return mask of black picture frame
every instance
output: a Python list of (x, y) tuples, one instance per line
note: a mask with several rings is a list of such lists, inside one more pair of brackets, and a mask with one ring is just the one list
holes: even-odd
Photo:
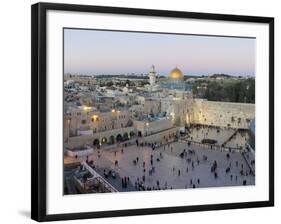
[[(31, 183), (31, 218), (38, 221), (47, 221), (109, 217), (170, 213), (215, 210), (262, 207), (274, 206), (274, 18), (268, 17), (263, 17), (219, 14), (201, 13), (177, 11), (171, 11), (131, 8), (110, 7), (66, 4), (43, 3), (32, 4), (31, 19), (31, 24), (32, 28), (31, 33), (32, 38), (31, 55), (31, 65), (32, 87), (31, 91), (32, 95), (31, 116), (32, 137), (31, 174), (32, 178)], [(95, 12), (116, 14), (150, 16), (176, 18), (186, 18), (227, 21), (263, 23), (269, 25), (269, 184), (269, 201), (263, 201), (204, 205), (188, 206), (166, 207), (153, 208), (91, 212), (63, 214), (54, 214), (50, 215), (46, 214), (46, 143), (47, 114), (46, 95), (46, 31), (46, 14), (48, 10), (57, 10), (81, 12)]]

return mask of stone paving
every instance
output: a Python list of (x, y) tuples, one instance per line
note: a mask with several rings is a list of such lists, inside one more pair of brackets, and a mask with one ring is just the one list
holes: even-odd
[[(179, 189), (195, 187), (207, 187), (236, 186), (243, 185), (243, 180), (248, 185), (255, 185), (255, 177), (250, 174), (250, 170), (246, 162), (241, 153), (237, 152), (229, 153), (229, 158), (227, 158), (227, 152), (218, 151), (207, 149), (203, 147), (194, 145), (188, 146), (187, 143), (175, 142), (168, 145), (159, 147), (153, 150), (149, 146), (139, 147), (135, 145), (121, 148), (107, 149), (95, 150), (94, 154), (89, 156), (88, 160), (93, 160), (95, 165), (100, 173), (102, 169), (107, 169), (115, 170), (120, 177), (129, 177), (132, 185), (135, 186), (136, 181), (142, 181), (143, 176), (145, 176), (144, 187), (156, 188), (158, 182), (161, 189), (167, 188)], [(117, 186), (120, 184), (120, 178), (107, 180), (121, 191), (131, 191), (132, 189), (121, 188)], [(217, 178), (214, 177), (214, 172), (211, 172), (211, 166), (216, 159), (217, 165)], [(156, 171), (149, 175), (149, 170), (154, 166)], [(180, 154), (185, 148), (186, 154), (182, 159)], [(133, 162), (138, 156), (139, 160), (135, 165)], [(230, 171), (226, 173), (227, 167), (230, 167)], [(151, 166), (151, 156), (154, 163)], [(117, 159), (119, 165), (114, 165)], [(240, 174), (243, 169), (243, 175)], [(190, 154), (187, 152), (195, 152)]]

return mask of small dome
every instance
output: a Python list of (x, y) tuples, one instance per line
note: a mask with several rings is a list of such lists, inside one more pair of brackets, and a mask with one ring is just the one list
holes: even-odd
[(184, 78), (184, 76), (180, 69), (176, 68), (174, 68), (170, 73), (169, 75), (169, 79), (174, 80), (183, 80)]

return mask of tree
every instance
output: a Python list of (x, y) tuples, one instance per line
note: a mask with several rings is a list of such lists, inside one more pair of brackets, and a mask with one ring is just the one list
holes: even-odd
[[(210, 82), (207, 87), (205, 94), (203, 97), (211, 101), (217, 101), (236, 102), (251, 103), (255, 103), (255, 79), (253, 78), (243, 80), (226, 82), (219, 83), (215, 81)], [(197, 85), (194, 85), (193, 88), (194, 93), (196, 93)]]

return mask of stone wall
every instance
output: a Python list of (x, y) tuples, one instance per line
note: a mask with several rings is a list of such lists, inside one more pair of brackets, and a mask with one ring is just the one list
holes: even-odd
[(248, 129), (251, 121), (255, 116), (255, 104), (241, 103), (220, 102), (214, 101), (210, 101), (199, 99), (195, 99), (193, 105), (193, 109), (192, 114), (191, 123), (196, 124), (200, 124), (216, 126), (237, 128)]
[(173, 120), (173, 124), (177, 126), (184, 126), (189, 124), (190, 122), (189, 116), (187, 116), (191, 113), (193, 104), (193, 100), (188, 98), (187, 99), (175, 98), (171, 98), (173, 99), (166, 98), (168, 99), (163, 99), (161, 102), (161, 112), (166, 112), (168, 116), (171, 116)]
[(179, 129), (178, 127), (174, 127), (167, 130), (162, 131), (158, 133), (143, 137), (144, 138), (139, 139), (139, 142), (154, 143), (158, 144), (160, 143), (164, 144), (174, 140), (175, 136), (177, 136), (179, 131)]
[(79, 157), (86, 156), (93, 154), (94, 150), (93, 152), (93, 148), (85, 148), (81, 150), (74, 150), (66, 149), (66, 154), (71, 157), (75, 157), (75, 156)]
[(167, 118), (164, 118), (160, 119), (152, 121), (144, 120), (140, 121), (136, 120), (133, 121), (133, 125), (139, 134), (140, 131), (143, 137), (144, 136), (150, 135), (154, 133), (160, 132), (167, 129), (172, 128), (172, 120)]

